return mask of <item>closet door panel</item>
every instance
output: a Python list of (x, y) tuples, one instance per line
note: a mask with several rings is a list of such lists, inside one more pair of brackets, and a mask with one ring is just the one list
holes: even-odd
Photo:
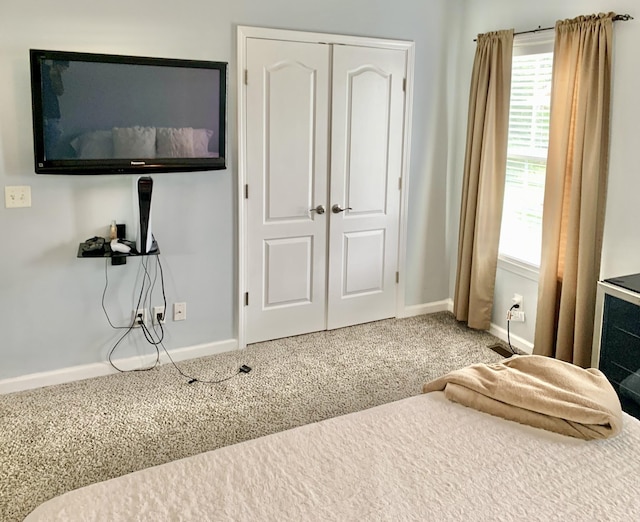
[(404, 114), (404, 82), (406, 56), (404, 51), (346, 46), (335, 46), (333, 60), (331, 160), (331, 205), (337, 205), (345, 211), (332, 213), (330, 222), (328, 300), (328, 329), (391, 317), (395, 316), (397, 258), (398, 252), (400, 188), (399, 180), (401, 176)]
[(347, 143), (345, 145), (345, 160), (344, 171), (346, 178), (346, 197), (347, 205), (360, 215), (367, 213), (383, 214), (386, 209), (388, 178), (387, 160), (388, 156), (389, 128), (391, 79), (390, 74), (367, 67), (353, 72), (347, 79), (349, 89), (345, 117)]
[(326, 329), (327, 215), (311, 211), (320, 205), (327, 206), (330, 47), (326, 45), (271, 40), (249, 39), (247, 43), (246, 130), (246, 177), (248, 186), (247, 213), (247, 283), (248, 295), (246, 339), (249, 343)]

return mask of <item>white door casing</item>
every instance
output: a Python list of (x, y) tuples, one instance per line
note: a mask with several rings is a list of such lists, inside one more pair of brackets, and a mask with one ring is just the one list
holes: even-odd
[[(404, 279), (396, 286), (396, 270), (403, 265), (406, 240), (406, 177), (409, 155), (413, 43), (406, 42), (247, 27), (238, 27), (239, 219), (239, 296), (238, 340), (240, 348), (252, 342), (395, 316), (404, 308)], [(335, 205), (353, 209), (335, 214), (330, 209)], [(321, 215), (309, 210), (323, 204), (327, 211)], [(244, 304), (245, 293), (249, 294), (249, 307)], [(366, 119), (364, 127), (354, 123)], [(244, 197), (248, 185), (249, 199)]]

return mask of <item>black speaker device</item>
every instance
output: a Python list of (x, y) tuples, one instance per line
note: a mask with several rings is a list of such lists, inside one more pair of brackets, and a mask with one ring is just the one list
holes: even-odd
[(151, 203), (153, 184), (152, 177), (144, 176), (137, 179), (138, 199), (138, 210), (139, 214), (138, 225), (138, 233), (136, 242), (139, 254), (148, 254), (154, 250), (152, 229), (151, 224)]

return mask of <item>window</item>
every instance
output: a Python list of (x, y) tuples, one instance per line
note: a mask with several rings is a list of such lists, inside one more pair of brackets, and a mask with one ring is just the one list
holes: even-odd
[(537, 35), (525, 39), (518, 37), (514, 43), (508, 141), (506, 178), (499, 253), (503, 257), (539, 267), (541, 249), (542, 214), (549, 133), (550, 99), (553, 56), (553, 42), (548, 35)]

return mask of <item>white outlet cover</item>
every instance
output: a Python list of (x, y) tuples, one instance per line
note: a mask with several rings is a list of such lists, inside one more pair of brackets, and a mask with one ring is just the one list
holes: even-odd
[(140, 326), (137, 321), (138, 314), (142, 314), (143, 318), (142, 319), (144, 324), (146, 325), (148, 320), (147, 311), (147, 309), (139, 309), (133, 311), (133, 327), (135, 328), (139, 328)]
[(512, 314), (511, 319), (512, 322), (525, 322), (525, 315), (524, 311), (514, 311), (510, 313)]
[(186, 319), (186, 305), (185, 301), (180, 303), (174, 303), (174, 313), (173, 320), (176, 321), (181, 321)]
[[(166, 322), (166, 317), (165, 310), (164, 306), (154, 306), (153, 309), (153, 313), (152, 320), (153, 324), (164, 323)], [(163, 316), (162, 320), (157, 322), (157, 318), (158, 314), (162, 314)]]
[(31, 207), (31, 187), (27, 185), (28, 186), (5, 186), (5, 208), (12, 208)]

